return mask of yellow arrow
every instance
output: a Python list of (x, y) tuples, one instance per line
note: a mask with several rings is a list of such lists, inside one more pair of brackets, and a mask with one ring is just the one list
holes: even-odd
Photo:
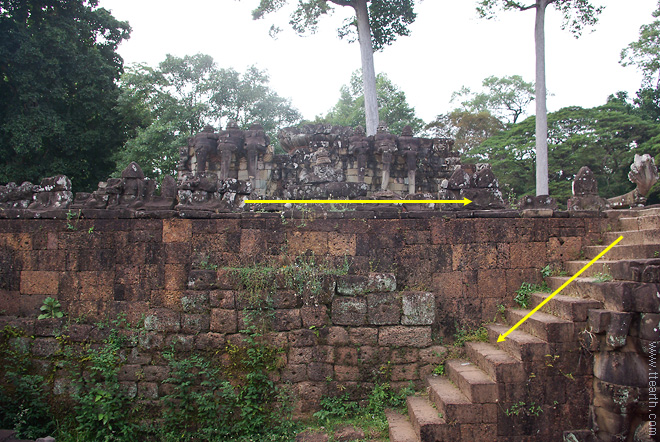
[(623, 239), (622, 235), (611, 244), (568, 280), (563, 284), (548, 297), (519, 321), (505, 333), (499, 335), (497, 342), (503, 342), (507, 336), (522, 324), (567, 286), (575, 279), (587, 269), (604, 255), (619, 242)]
[(288, 203), (297, 204), (382, 204), (386, 203), (393, 204), (409, 204), (413, 203), (426, 204), (460, 204), (467, 205), (473, 202), (465, 197), (463, 200), (433, 200), (429, 199), (419, 200), (343, 200), (284, 200), (245, 200), (245, 203), (264, 204), (284, 204)]

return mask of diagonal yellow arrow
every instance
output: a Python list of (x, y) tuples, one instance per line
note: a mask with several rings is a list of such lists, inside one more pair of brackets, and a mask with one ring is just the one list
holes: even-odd
[(383, 204), (387, 203), (394, 204), (418, 204), (460, 204), (467, 205), (473, 202), (465, 197), (463, 200), (433, 200), (429, 199), (419, 200), (343, 200), (311, 200), (283, 200), (245, 200), (245, 203), (264, 204), (284, 204), (288, 203), (297, 204)]
[(622, 235), (611, 244), (607, 248), (601, 252), (593, 259), (549, 296), (506, 332), (504, 334), (500, 334), (497, 342), (503, 342), (507, 336), (522, 324), (567, 286), (575, 279), (610, 250), (614, 246), (623, 239)]

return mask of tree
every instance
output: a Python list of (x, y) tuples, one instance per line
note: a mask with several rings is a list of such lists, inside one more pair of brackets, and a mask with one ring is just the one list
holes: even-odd
[(87, 190), (94, 187), (99, 179), (106, 178), (113, 168), (112, 153), (123, 144), (126, 131), (117, 108), (119, 92), (116, 83), (123, 69), (123, 61), (116, 51), (119, 43), (130, 36), (129, 23), (117, 21), (106, 9), (97, 8), (97, 0), (0, 0), (0, 114), (0, 182), (29, 180), (35, 182), (46, 176), (62, 173), (68, 175), (77, 190)]
[(564, 21), (562, 28), (567, 28), (578, 38), (585, 27), (595, 25), (603, 7), (595, 7), (587, 0), (535, 0), (530, 4), (524, 4), (516, 0), (479, 0), (477, 11), (481, 17), (489, 19), (494, 18), (496, 10), (513, 10), (524, 11), (534, 9), (536, 13), (535, 36), (536, 68), (536, 173), (536, 195), (548, 195), (548, 150), (547, 135), (548, 127), (546, 97), (545, 58), (545, 12), (548, 5), (552, 5), (563, 14)]
[[(414, 10), (414, 0), (298, 0), (298, 4), (290, 19), (290, 23), (294, 30), (300, 34), (309, 31), (313, 33), (317, 28), (320, 17), (331, 12), (333, 8), (331, 4), (353, 8), (355, 12), (355, 18), (344, 25), (339, 31), (340, 37), (353, 36), (356, 29), (361, 55), (362, 75), (365, 98), (364, 102), (367, 134), (371, 135), (375, 134), (378, 123), (378, 110), (376, 78), (372, 52), (382, 49), (395, 41), (397, 37), (409, 35), (408, 25), (412, 24), (416, 17)], [(260, 4), (253, 12), (253, 18), (258, 19), (269, 13), (279, 10), (286, 4), (287, 0), (260, 0)]]
[(482, 83), (484, 91), (480, 92), (474, 92), (464, 86), (459, 91), (452, 94), (452, 102), (459, 100), (463, 109), (471, 113), (480, 113), (486, 111), (499, 119), (515, 124), (520, 116), (525, 114), (527, 107), (535, 99), (535, 88), (534, 83), (526, 82), (518, 75), (500, 77), (492, 76), (485, 78)]
[(272, 136), (279, 127), (295, 124), (302, 118), (288, 100), (279, 96), (268, 87), (269, 78), (266, 72), (250, 66), (243, 75), (231, 68), (219, 69), (211, 56), (200, 54), (180, 58), (169, 55), (156, 69), (142, 64), (130, 67), (122, 78), (120, 104), (123, 113), (140, 122), (140, 127), (132, 133), (130, 138), (116, 157), (118, 174), (132, 161), (138, 162), (148, 177), (157, 178), (163, 175), (175, 175), (179, 157), (178, 148), (187, 144), (187, 138), (201, 131), (208, 123), (214, 127), (225, 126), (230, 119), (236, 121), (240, 127), (247, 129), (252, 123), (260, 123)]
[[(644, 120), (638, 115), (635, 107), (615, 99), (602, 106), (590, 109), (575, 107), (564, 108), (548, 115), (548, 137), (550, 157), (553, 167), (550, 176), (549, 188), (557, 198), (564, 201), (571, 196), (571, 185), (575, 175), (582, 166), (589, 166), (598, 180), (600, 195), (611, 197), (631, 191), (633, 186), (626, 177), (635, 153), (650, 153), (657, 156), (660, 136), (660, 125), (652, 121)], [(532, 190), (535, 156), (535, 117), (531, 117), (495, 135), (469, 153), (474, 160), (490, 162), (503, 187), (507, 187), (517, 194), (525, 194)]]
[(501, 121), (486, 110), (477, 112), (470, 112), (465, 110), (457, 109), (449, 113), (438, 115), (435, 120), (430, 123), (425, 127), (434, 137), (447, 138), (455, 139), (454, 150), (462, 156), (470, 156), (471, 152), (489, 138), (493, 136), (505, 128), (505, 126)]
[[(655, 77), (655, 88), (660, 87), (660, 20), (656, 20), (651, 23), (641, 26), (639, 38), (636, 42), (631, 43), (621, 51), (620, 62), (623, 66), (635, 65), (644, 73), (644, 86), (651, 86)], [(660, 2), (659, 0), (657, 10), (652, 13), (653, 17), (660, 18)]]
[[(404, 92), (394, 85), (386, 75), (381, 73), (376, 78), (378, 100), (381, 105), (379, 111), (379, 120), (387, 125), (391, 132), (399, 134), (405, 125), (410, 125), (415, 133), (420, 132), (424, 125), (423, 121), (416, 117), (414, 109), (408, 103)], [(339, 125), (353, 127), (360, 125), (365, 121), (364, 92), (359, 76), (359, 71), (355, 71), (352, 76), (349, 84), (342, 86), (340, 99), (334, 107), (325, 118), (317, 118), (317, 122), (324, 122)]]

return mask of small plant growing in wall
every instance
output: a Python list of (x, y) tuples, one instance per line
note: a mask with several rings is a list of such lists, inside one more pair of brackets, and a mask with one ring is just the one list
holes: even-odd
[(43, 302), (43, 304), (40, 308), (41, 313), (38, 317), (39, 320), (54, 318), (61, 318), (65, 315), (61, 310), (61, 303), (56, 299), (51, 297), (47, 297)]

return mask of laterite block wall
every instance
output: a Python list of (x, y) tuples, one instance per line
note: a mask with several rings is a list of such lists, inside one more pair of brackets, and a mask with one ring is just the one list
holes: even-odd
[(317, 406), (319, 398), (343, 386), (353, 386), (356, 395), (369, 390), (377, 375), (385, 373), (394, 385), (420, 380), (434, 368), (441, 338), (453, 334), (457, 328), (473, 328), (496, 317), (498, 304), (511, 305), (515, 290), (524, 282), (540, 282), (539, 268), (578, 257), (582, 247), (598, 239), (606, 221), (599, 217), (522, 218), (518, 212), (464, 212), (441, 216), (438, 212), (404, 213), (368, 211), (287, 215), (266, 213), (221, 214), (212, 219), (0, 219), (0, 328), (8, 324), (20, 326), (35, 336), (31, 350), (36, 358), (45, 358), (57, 351), (59, 343), (54, 337), (64, 320), (35, 320), (46, 297), (58, 298), (70, 323), (67, 332), (74, 343), (101, 339), (94, 323), (124, 313), (131, 322), (143, 321), (146, 332), (127, 349), (122, 378), (127, 390), (147, 399), (159, 396), (168, 371), (158, 353), (172, 345), (185, 352), (222, 350), (228, 342), (238, 341), (250, 307), (244, 295), (246, 288), (234, 269), (248, 268), (256, 263), (282, 268), (295, 264), (295, 258), (303, 255), (333, 270), (349, 265), (348, 275), (324, 275), (322, 289), (311, 297), (278, 280), (272, 298), (269, 341), (284, 350), (277, 381), (292, 383), (302, 399), (301, 408)]

